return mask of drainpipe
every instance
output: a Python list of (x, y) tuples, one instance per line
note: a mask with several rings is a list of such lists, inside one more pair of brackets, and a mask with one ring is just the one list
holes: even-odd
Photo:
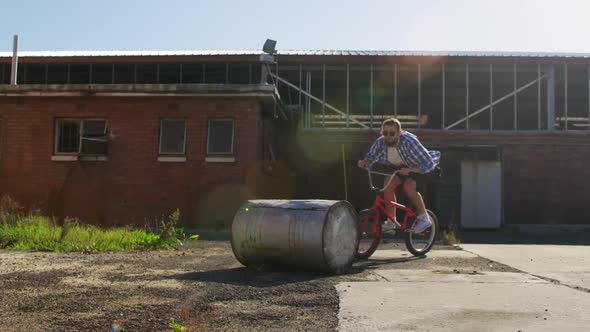
[(16, 85), (17, 83), (17, 75), (18, 59), (17, 55), (18, 43), (18, 35), (14, 35), (13, 42), (13, 55), (12, 59), (11, 80), (11, 85)]

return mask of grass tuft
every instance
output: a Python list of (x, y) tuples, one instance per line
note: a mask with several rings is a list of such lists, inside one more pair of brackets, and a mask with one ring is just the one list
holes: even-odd
[(187, 329), (186, 327), (181, 325), (176, 322), (174, 318), (170, 318), (169, 324), (169, 328), (173, 329), (172, 330), (172, 331), (177, 332), (186, 331)]
[(442, 237), (442, 244), (445, 245), (458, 245), (460, 242), (457, 236), (456, 235), (456, 229), (455, 225), (450, 225), (448, 229), (444, 229), (441, 233)]
[(58, 225), (52, 218), (42, 216), (28, 215), (23, 214), (14, 202), (8, 199), (2, 198), (0, 205), (0, 249), (53, 251), (58, 252), (83, 252), (87, 253), (113, 251), (124, 251), (154, 249), (177, 248), (182, 244), (181, 240), (184, 239), (184, 229), (175, 227), (178, 223), (180, 213), (178, 209), (160, 223), (155, 231), (133, 229), (129, 227), (106, 229), (82, 223), (74, 219), (66, 219), (62, 226)]

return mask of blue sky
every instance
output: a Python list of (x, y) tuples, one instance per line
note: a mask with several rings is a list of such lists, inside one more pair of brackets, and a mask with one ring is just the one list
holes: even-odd
[(86, 1), (82, 0), (20, 0), (16, 1), (3, 1), (0, 23), (0, 51), (12, 51), (12, 35), (19, 34), (19, 49), (23, 51), (54, 50), (191, 50), (260, 49), (266, 38), (277, 39), (277, 49), (308, 49), (473, 51), (590, 52), (590, 1), (586, 0), (500, 0), (488, 1), (466, 0), (355, 0), (276, 1), (200, 0), (117, 0)]

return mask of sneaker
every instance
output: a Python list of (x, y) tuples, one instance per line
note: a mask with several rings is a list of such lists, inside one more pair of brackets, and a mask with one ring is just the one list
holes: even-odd
[(382, 232), (388, 232), (393, 231), (397, 229), (401, 228), (401, 226), (397, 221), (397, 220), (392, 221), (388, 219), (383, 223), (382, 228)]
[(421, 233), (428, 229), (428, 228), (432, 226), (432, 223), (427, 213), (423, 213), (417, 217), (417, 220), (413, 230), (414, 233)]

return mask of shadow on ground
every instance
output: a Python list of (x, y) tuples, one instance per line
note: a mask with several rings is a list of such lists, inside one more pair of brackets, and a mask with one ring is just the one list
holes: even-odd
[(348, 273), (349, 275), (361, 273), (367, 270), (371, 270), (379, 268), (380, 266), (387, 265), (404, 263), (414, 261), (421, 260), (427, 258), (427, 255), (425, 256), (415, 257), (417, 256), (395, 258), (387, 259), (372, 259), (370, 258), (367, 260), (356, 261)]
[[(297, 268), (287, 268), (279, 266), (263, 266), (258, 268), (240, 267), (187, 273), (168, 276), (168, 278), (186, 281), (219, 283), (223, 284), (244, 286), (264, 288), (310, 281), (327, 279), (339, 276), (338, 274), (323, 272), (306, 271), (305, 267)], [(347, 273), (342, 276), (351, 276), (363, 273), (380, 267), (384, 265), (399, 264), (423, 259), (427, 256), (419, 257), (413, 257), (409, 257), (386, 259), (371, 259), (359, 261), (355, 261), (353, 265)]]
[(334, 276), (333, 274), (298, 270), (292, 269), (280, 269), (276, 267), (269, 267), (265, 266), (257, 269), (243, 267), (222, 269), (181, 274), (169, 276), (169, 278), (186, 281), (209, 282), (244, 286), (257, 287), (261, 288), (323, 279)]

